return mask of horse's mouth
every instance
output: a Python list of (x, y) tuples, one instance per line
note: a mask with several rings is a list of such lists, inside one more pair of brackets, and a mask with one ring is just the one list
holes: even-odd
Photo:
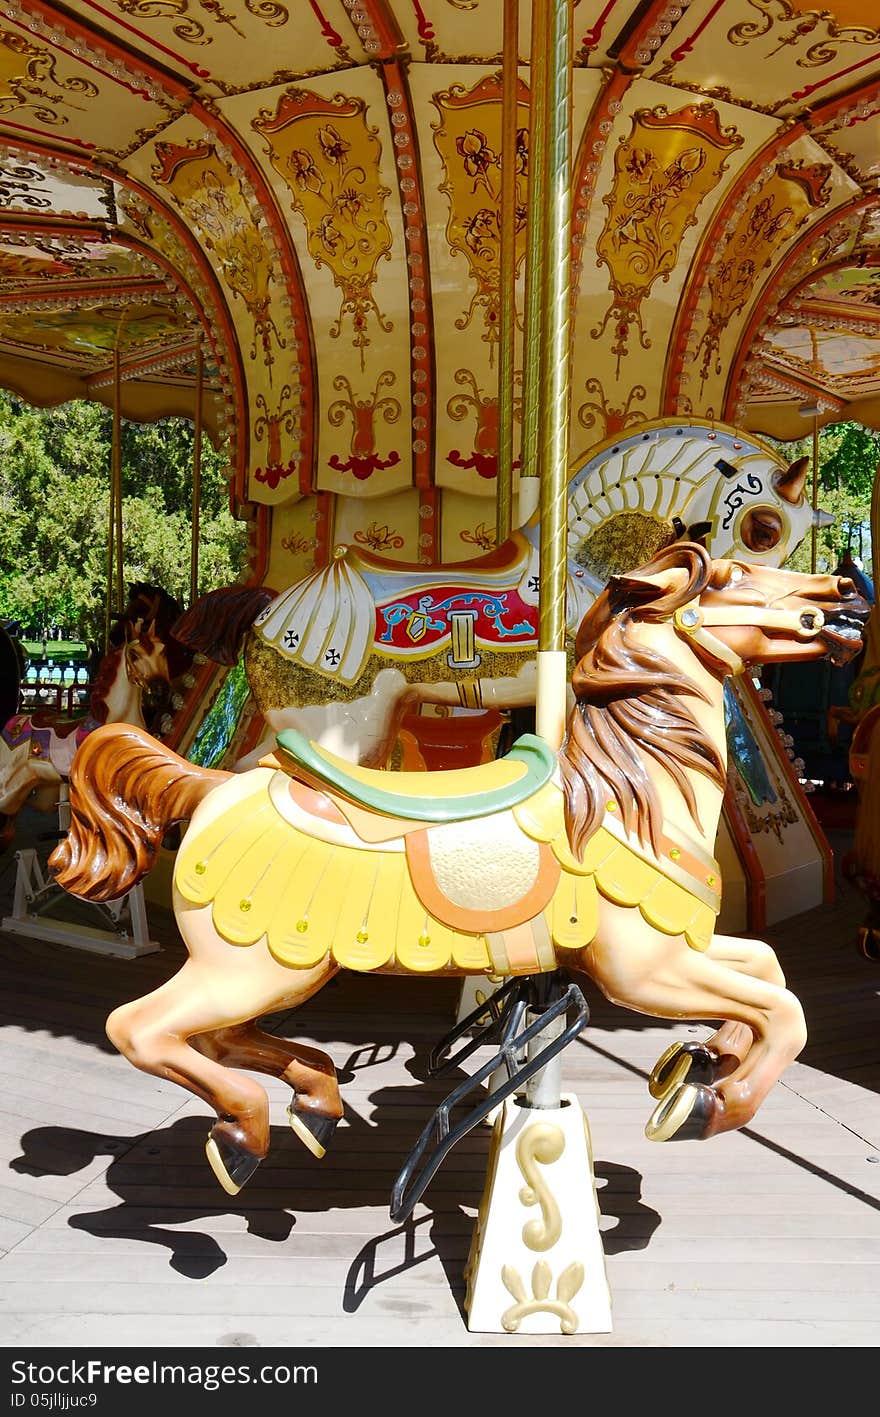
[(839, 609), (832, 615), (827, 615), (820, 635), (827, 648), (828, 657), (835, 666), (841, 666), (851, 661), (862, 648), (864, 627), (869, 613), (869, 608), (866, 604), (864, 610), (856, 606)]

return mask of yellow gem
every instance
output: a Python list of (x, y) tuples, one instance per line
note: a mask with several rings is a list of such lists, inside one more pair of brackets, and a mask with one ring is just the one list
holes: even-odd
[(613, 812), (617, 810), (617, 806), (616, 802), (610, 800), (606, 802), (606, 811)]
[(239, 907), (242, 912), (247, 912), (251, 910), (252, 903), (249, 899), (245, 898), (240, 901), (240, 907)]
[(362, 928), (357, 932), (356, 939), (358, 943), (364, 943), (369, 939), (368, 932)]
[(680, 849), (674, 847), (671, 848), (669, 853), (670, 859), (674, 861), (679, 859), (681, 855)]
[(714, 875), (709, 875), (707, 878), (707, 884), (710, 886), (714, 886), (716, 882)]
[(194, 868), (196, 873), (200, 875), (205, 873), (206, 869), (206, 864), (203, 860), (196, 863)]
[(418, 937), (418, 944), (422, 947), (426, 947), (430, 945), (431, 941), (431, 937), (428, 934), (424, 933)]
[(308, 929), (308, 919), (301, 919), (296, 922), (296, 930), (300, 933), (306, 933)]

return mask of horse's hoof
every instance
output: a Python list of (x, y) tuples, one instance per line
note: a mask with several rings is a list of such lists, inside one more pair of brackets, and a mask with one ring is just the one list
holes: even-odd
[(880, 933), (874, 927), (862, 926), (858, 932), (858, 948), (861, 955), (870, 961), (875, 963), (880, 962)]
[(719, 1054), (702, 1042), (675, 1042), (666, 1049), (653, 1068), (648, 1083), (648, 1089), (651, 1096), (660, 1101), (686, 1081), (696, 1084), (710, 1084), (716, 1079), (719, 1062)]
[(237, 1195), (244, 1185), (256, 1171), (262, 1158), (232, 1143), (225, 1136), (209, 1134), (206, 1144), (206, 1155), (213, 1172), (223, 1188), (230, 1195)]
[(645, 1127), (645, 1134), (648, 1139), (659, 1142), (671, 1140), (701, 1140), (707, 1137), (718, 1105), (718, 1098), (712, 1088), (701, 1085), (684, 1084), (668, 1094), (654, 1110)]
[(300, 1106), (294, 1100), (287, 1109), (291, 1129), (318, 1160), (324, 1157), (340, 1119), (327, 1117)]

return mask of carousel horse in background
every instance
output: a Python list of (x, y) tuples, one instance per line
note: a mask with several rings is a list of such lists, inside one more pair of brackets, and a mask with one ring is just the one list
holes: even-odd
[(49, 862), (63, 888), (94, 901), (118, 897), (147, 873), (172, 822), (190, 820), (175, 861), (173, 906), (189, 957), (177, 975), (147, 996), (114, 1010), (106, 1024), (109, 1038), (140, 1070), (173, 1080), (208, 1102), (218, 1115), (207, 1142), (208, 1159), (221, 1185), (234, 1195), (268, 1153), (269, 1115), (266, 1091), (240, 1068), (280, 1077), (291, 1086), (290, 1125), (315, 1155), (323, 1155), (343, 1111), (334, 1066), (327, 1054), (259, 1031), (255, 1019), (306, 1002), (341, 968), (393, 975), (535, 975), (562, 967), (588, 974), (613, 1002), (657, 1017), (723, 1020), (706, 1044), (674, 1044), (656, 1064), (649, 1086), (656, 1103), (645, 1130), (654, 1141), (703, 1138), (746, 1125), (806, 1041), (803, 1013), (767, 944), (715, 934), (722, 882), (712, 852), (724, 792), (726, 763), (723, 681), (749, 664), (830, 656), (844, 662), (859, 649), (866, 606), (846, 578), (801, 574), (711, 557), (700, 544), (677, 542), (628, 575), (612, 577), (579, 624), (571, 686), (575, 703), (560, 752), (528, 734), (503, 759), (455, 772), (391, 773), (352, 765), (291, 730), (280, 732), (275, 752), (254, 770), (233, 774), (194, 766), (138, 729), (109, 725), (87, 738), (72, 767), (70, 831)]
[(69, 776), (73, 756), (88, 734), (104, 723), (126, 722), (156, 732), (160, 718), (169, 705), (172, 682), (183, 673), (191, 660), (191, 653), (172, 638), (171, 627), (182, 611), (179, 602), (160, 587), (137, 581), (130, 586), (128, 602), (111, 629), (110, 648), (102, 660), (91, 689), (87, 714), (68, 717), (42, 709), (31, 713), (13, 713), (0, 731), (0, 819), (7, 844), (14, 834), (14, 820), (27, 800), (40, 811), (53, 812), (58, 806), (62, 784)]
[[(438, 567), (399, 564), (350, 546), (338, 546), (331, 563), (277, 595), (263, 587), (232, 586), (210, 592), (175, 624), (175, 634), (192, 649), (222, 665), (235, 665), (243, 649), (248, 683), (269, 735), (235, 765), (236, 772), (254, 767), (280, 730), (293, 727), (351, 762), (386, 767), (403, 718), (427, 702), (454, 711), (511, 709), (534, 706), (539, 594), (539, 521), (536, 513), (502, 545), (479, 558)], [(827, 513), (814, 512), (804, 494), (808, 459), (784, 465), (770, 449), (729, 428), (697, 423), (645, 425), (594, 455), (571, 480), (568, 490), (567, 628), (571, 637), (610, 575), (630, 570), (633, 545), (646, 558), (685, 535), (704, 542), (714, 558), (736, 556), (776, 566), (796, 548), (814, 520), (825, 525)]]

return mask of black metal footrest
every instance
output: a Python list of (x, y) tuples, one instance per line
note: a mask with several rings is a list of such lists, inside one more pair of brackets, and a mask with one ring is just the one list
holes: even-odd
[[(501, 1037), (510, 1012), (518, 1000), (526, 996), (530, 985), (530, 976), (521, 976), (510, 979), (475, 1008), (439, 1041), (431, 1051), (428, 1070), (430, 1076), (439, 1076), (450, 1071), (480, 1047)], [(459, 1039), (470, 1033), (473, 1028), (477, 1030), (456, 1053), (450, 1051)]]
[[(523, 990), (507, 1012), (499, 1051), (473, 1075), (457, 1086), (438, 1107), (423, 1130), (397, 1177), (392, 1190), (390, 1213), (392, 1222), (398, 1224), (407, 1219), (451, 1149), (496, 1107), (545, 1066), (583, 1030), (589, 1018), (588, 1004), (578, 986), (571, 982), (528, 1027), (521, 1027), (526, 1010), (542, 1002), (533, 988)], [(481, 1098), (456, 1126), (451, 1127), (451, 1112), (471, 1093), (478, 1090), (501, 1065), (507, 1069), (507, 1080)], [(528, 1044), (558, 1019), (569, 1012), (573, 1014), (565, 1029), (530, 1059), (526, 1053)], [(542, 985), (547, 977), (536, 976)]]

